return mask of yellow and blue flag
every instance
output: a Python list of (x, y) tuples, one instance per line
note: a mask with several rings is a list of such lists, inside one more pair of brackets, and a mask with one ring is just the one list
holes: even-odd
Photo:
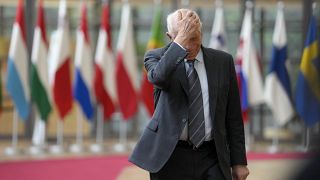
[(306, 41), (305, 46), (302, 57), (300, 67), (300, 71), (298, 77), (296, 91), (296, 108), (299, 115), (304, 120), (306, 125), (310, 127), (320, 120), (320, 60), (318, 44), (318, 40), (316, 34), (317, 33), (316, 18), (312, 15), (310, 22)]

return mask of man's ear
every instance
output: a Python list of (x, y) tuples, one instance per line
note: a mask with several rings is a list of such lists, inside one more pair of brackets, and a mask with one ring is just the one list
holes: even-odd
[(172, 35), (168, 32), (166, 32), (167, 37), (171, 40), (169, 41), (173, 41), (174, 39)]

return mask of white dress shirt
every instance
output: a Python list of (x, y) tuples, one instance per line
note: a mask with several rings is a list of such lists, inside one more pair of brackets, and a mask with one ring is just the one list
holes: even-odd
[[(205, 65), (204, 62), (203, 53), (201, 49), (200, 50), (196, 57), (196, 61), (194, 63), (194, 67), (196, 70), (197, 71), (200, 82), (202, 92), (203, 104), (204, 109), (205, 127), (205, 137), (206, 135), (205, 141), (213, 140), (212, 139), (212, 124), (209, 107), (209, 98), (208, 83)], [(188, 140), (188, 123), (187, 123), (182, 132), (181, 137), (180, 135), (180, 140)], [(186, 63), (187, 63), (185, 58), (185, 67), (187, 68), (188, 66)]]

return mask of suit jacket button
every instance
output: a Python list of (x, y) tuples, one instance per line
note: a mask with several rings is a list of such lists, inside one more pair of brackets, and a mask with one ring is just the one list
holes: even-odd
[(187, 122), (187, 120), (188, 119), (184, 118), (182, 120), (183, 123)]

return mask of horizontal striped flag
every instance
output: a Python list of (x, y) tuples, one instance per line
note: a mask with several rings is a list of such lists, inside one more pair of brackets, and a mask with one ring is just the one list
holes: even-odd
[(29, 65), (28, 59), (28, 55), (26, 43), (24, 13), (24, 9), (23, 0), (19, 0), (19, 3), (17, 7), (16, 18), (13, 28), (9, 52), (7, 72), (6, 87), (9, 94), (13, 100), (14, 104), (17, 109), (18, 113), (22, 120), (26, 120), (28, 118), (30, 110), (30, 102), (31, 98), (30, 95), (29, 82), (28, 63)]
[(75, 98), (78, 102), (84, 114), (88, 120), (92, 120), (93, 114), (94, 109), (93, 108), (92, 92), (93, 84), (92, 82), (93, 78), (93, 62), (92, 53), (89, 41), (88, 27), (87, 20), (87, 9), (86, 4), (87, 3), (83, 2), (81, 8), (81, 14), (80, 27), (77, 33), (76, 49), (75, 56), (75, 77), (73, 93)]

